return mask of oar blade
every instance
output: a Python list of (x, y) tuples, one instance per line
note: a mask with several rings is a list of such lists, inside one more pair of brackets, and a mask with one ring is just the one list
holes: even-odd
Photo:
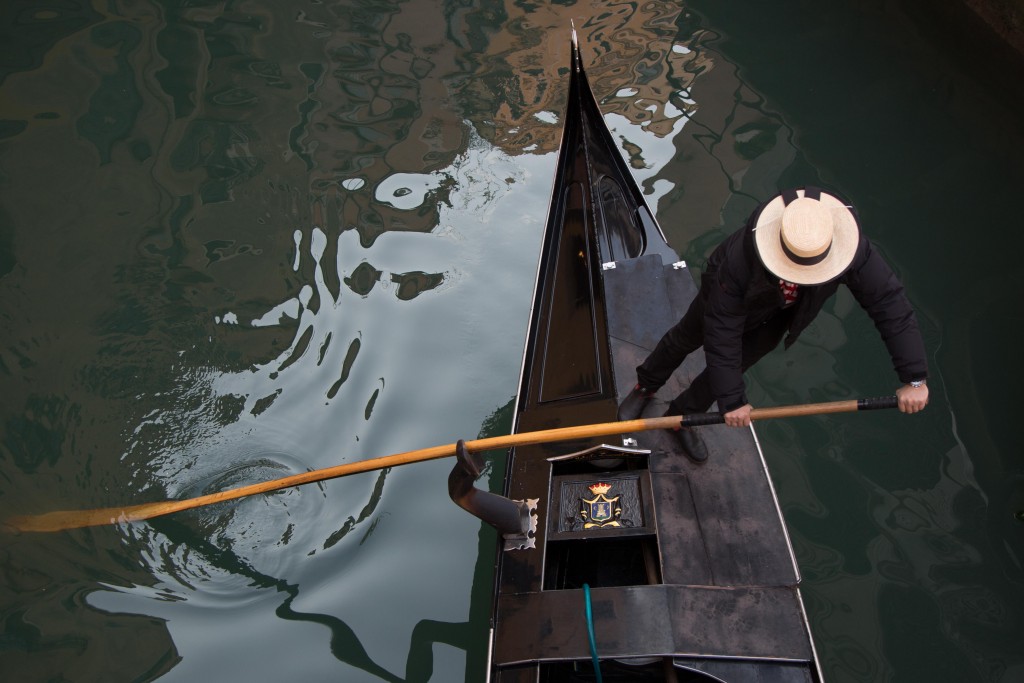
[[(96, 509), (79, 511), (55, 511), (37, 515), (21, 515), (8, 518), (5, 523), (7, 527), (20, 532), (50, 532), (94, 526), (109, 525), (125, 522), (139, 521), (157, 515), (155, 514), (145, 514), (145, 508), (151, 508), (159, 504), (128, 507)], [(141, 513), (133, 512), (133, 508), (142, 508)]]

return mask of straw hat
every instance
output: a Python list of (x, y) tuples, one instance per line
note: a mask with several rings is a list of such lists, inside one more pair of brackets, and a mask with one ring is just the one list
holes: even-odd
[[(754, 230), (755, 243), (759, 257), (765, 268), (780, 279), (799, 285), (816, 285), (823, 284), (841, 275), (851, 265), (859, 243), (859, 226), (850, 208), (837, 198), (823, 191), (801, 189), (784, 193), (776, 197), (765, 206), (757, 220)], [(788, 195), (791, 199), (787, 204), (783, 196)]]

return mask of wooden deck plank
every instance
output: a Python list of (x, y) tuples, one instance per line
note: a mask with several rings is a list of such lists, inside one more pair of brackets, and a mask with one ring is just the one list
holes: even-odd
[[(622, 657), (638, 652), (685, 656), (740, 659), (762, 659), (807, 662), (813, 656), (803, 628), (802, 614), (796, 592), (786, 588), (717, 588), (669, 585), (592, 589), (592, 611), (598, 651), (602, 657)], [(548, 591), (540, 595), (504, 595), (498, 600), (502, 628), (517, 633), (519, 637), (498, 643), (494, 656), (499, 666), (526, 662), (565, 659), (587, 659), (590, 653), (585, 614), (585, 598), (582, 590)]]

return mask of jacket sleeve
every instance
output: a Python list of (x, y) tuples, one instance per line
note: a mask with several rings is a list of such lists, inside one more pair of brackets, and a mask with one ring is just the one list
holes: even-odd
[(890, 267), (867, 239), (862, 239), (855, 267), (845, 276), (847, 287), (872, 319), (891, 357), (894, 369), (902, 383), (926, 378), (928, 374), (927, 357), (915, 314), (902, 285)]
[(736, 260), (727, 260), (717, 272), (711, 274), (701, 286), (706, 291), (704, 330), (704, 348), (711, 391), (716, 400), (720, 411), (728, 412), (746, 404), (745, 386), (742, 374), (742, 340), (746, 319), (744, 300), (749, 274), (735, 268)]

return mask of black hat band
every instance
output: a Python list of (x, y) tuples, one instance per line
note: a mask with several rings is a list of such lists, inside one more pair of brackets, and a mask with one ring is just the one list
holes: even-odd
[(820, 253), (816, 255), (807, 257), (799, 256), (787, 246), (781, 232), (779, 237), (782, 250), (791, 261), (802, 266), (809, 266), (816, 265), (824, 261), (828, 255), (832, 245), (831, 240), (828, 246)]

